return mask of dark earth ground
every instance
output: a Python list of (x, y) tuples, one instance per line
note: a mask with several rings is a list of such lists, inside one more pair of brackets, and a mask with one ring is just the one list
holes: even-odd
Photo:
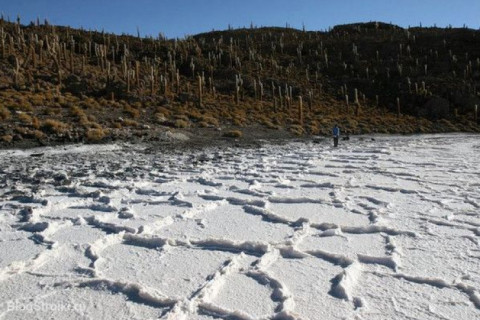
[[(258, 148), (264, 145), (279, 145), (292, 142), (303, 142), (312, 143), (333, 144), (333, 140), (328, 136), (314, 136), (310, 135), (298, 136), (286, 130), (275, 130), (266, 128), (260, 125), (254, 125), (240, 128), (230, 127), (228, 129), (208, 128), (173, 129), (171, 128), (158, 128), (141, 131), (124, 130), (120, 130), (111, 138), (102, 140), (99, 144), (122, 143), (146, 146), (144, 151), (148, 153), (169, 153), (174, 152), (201, 151), (207, 149), (222, 149), (230, 147), (251, 149), (252, 148)], [(76, 142), (43, 141), (28, 139), (30, 140), (17, 141), (11, 144), (5, 145), (0, 145), (0, 150), (15, 149), (28, 149), (40, 147), (59, 147), (71, 145), (80, 143)], [(373, 140), (377, 134), (371, 134), (351, 135), (343, 133), (340, 139), (340, 145), (366, 139)], [(238, 138), (225, 137), (224, 133), (232, 130), (241, 130), (242, 136)], [(391, 136), (398, 136), (398, 134), (394, 134)]]
[[(149, 149), (157, 151), (180, 150), (190, 149), (195, 150), (211, 147), (258, 147), (265, 143), (272, 144), (279, 144), (294, 141), (309, 141), (323, 139), (327, 137), (319, 137), (305, 136), (299, 137), (286, 130), (272, 130), (259, 125), (241, 128), (242, 136), (238, 138), (225, 137), (224, 133), (231, 130), (235, 130), (237, 128), (232, 128), (221, 130), (214, 128), (200, 128), (182, 129), (160, 128), (150, 129), (142, 131), (138, 130), (134, 131), (130, 130), (118, 130), (112, 138), (101, 140), (100, 144), (122, 142), (147, 145)], [(65, 142), (27, 139), (22, 141), (16, 141), (10, 144), (6, 144), (0, 145), (0, 149), (27, 149), (46, 146), (60, 146), (76, 144), (68, 141)]]

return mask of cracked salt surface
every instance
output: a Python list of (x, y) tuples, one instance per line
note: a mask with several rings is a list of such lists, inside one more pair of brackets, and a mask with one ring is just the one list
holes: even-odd
[(139, 147), (124, 145), (56, 147), (22, 151), (0, 150), (0, 319), (247, 319), (480, 319), (480, 173), (478, 169), (478, 135), (431, 135), (405, 137), (377, 136), (374, 141), (357, 138), (335, 150), (326, 144), (293, 143), (281, 146), (266, 146), (255, 149), (210, 149), (193, 153), (151, 154)]

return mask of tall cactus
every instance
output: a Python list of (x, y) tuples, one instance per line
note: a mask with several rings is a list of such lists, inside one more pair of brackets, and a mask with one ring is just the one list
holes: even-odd
[(260, 94), (260, 100), (262, 103), (263, 99), (264, 91), (263, 84), (260, 80), (259, 82)]
[(176, 74), (175, 78), (176, 82), (176, 92), (179, 93), (180, 93), (180, 74), (178, 69), (177, 68), (175, 74)]
[(140, 61), (135, 61), (135, 69), (136, 85), (139, 90), (140, 88)]
[(277, 105), (275, 89), (275, 85), (273, 81), (272, 80), (272, 85), (271, 83), (272, 89), (272, 96), (273, 108), (275, 114), (277, 111)]
[(155, 92), (155, 75), (154, 68), (152, 65), (150, 73), (150, 79), (151, 89), (150, 87), (151, 92), (151, 96), (154, 96)]
[(131, 74), (130, 70), (127, 70), (127, 93), (130, 93), (131, 89)]
[(81, 72), (82, 77), (85, 73), (85, 70), (86, 60), (85, 56), (82, 56), (81, 71)]
[(6, 34), (4, 32), (3, 26), (1, 29), (0, 27), (0, 41), (2, 49), (2, 58), (4, 58), (6, 57), (6, 53), (5, 46), (6, 48), (5, 42)]
[(313, 90), (309, 90), (308, 95), (308, 105), (310, 113), (312, 110), (313, 112)]
[(15, 65), (13, 69), (14, 79), (14, 85), (17, 87), (19, 87), (20, 69), (20, 65), (18, 57), (15, 57)]
[(240, 84), (241, 80), (240, 75), (236, 75), (235, 78), (235, 102), (237, 106), (240, 104)]
[(279, 109), (283, 110), (283, 99), (281, 86), (278, 86), (279, 103)]
[(203, 88), (202, 81), (203, 83), (202, 76), (198, 76), (198, 91), (199, 105), (200, 107), (203, 106)]
[(354, 90), (354, 94), (355, 112), (355, 116), (358, 117), (360, 113), (361, 104), (360, 103), (358, 96), (358, 90), (356, 87)]
[(62, 74), (61, 67), (60, 58), (61, 57), (57, 56), (55, 58), (54, 56), (54, 61), (56, 68), (57, 75), (58, 81), (57, 85), (60, 87), (62, 84)]
[(302, 96), (299, 96), (299, 119), (300, 125), (302, 125), (303, 127), (304, 122), (303, 105), (303, 100)]

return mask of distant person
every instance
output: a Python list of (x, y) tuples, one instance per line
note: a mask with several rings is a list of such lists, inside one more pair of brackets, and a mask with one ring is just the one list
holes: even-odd
[(338, 147), (338, 143), (340, 134), (340, 129), (336, 123), (332, 131), (334, 143), (334, 147)]

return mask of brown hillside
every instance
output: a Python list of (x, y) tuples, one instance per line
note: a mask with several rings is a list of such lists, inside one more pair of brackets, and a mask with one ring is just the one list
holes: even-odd
[(163, 128), (232, 127), (238, 128), (258, 124), (274, 130), (287, 130), (297, 134), (328, 134), (334, 122), (351, 133), (410, 133), (459, 131), (480, 132), (475, 112), (480, 104), (480, 31), (465, 29), (414, 28), (406, 29), (384, 23), (372, 23), (338, 26), (327, 32), (311, 32), (282, 28), (255, 28), (206, 33), (180, 40), (156, 39), (102, 33), (36, 23), (27, 26), (0, 20), (0, 135), (2, 144), (7, 145), (26, 139), (43, 143), (54, 142), (104, 141), (113, 138), (127, 138), (132, 135), (141, 136)]

